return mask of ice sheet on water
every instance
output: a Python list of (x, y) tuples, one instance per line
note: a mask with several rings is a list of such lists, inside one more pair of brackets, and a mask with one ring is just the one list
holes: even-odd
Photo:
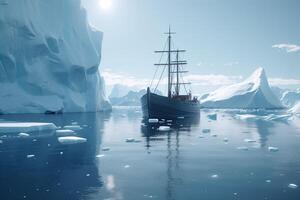
[(255, 141), (257, 140), (252, 139), (244, 139), (244, 142), (251, 143), (257, 142)]
[(153, 118), (148, 119), (148, 122), (151, 123), (158, 123), (159, 121), (160, 120)]
[(62, 129), (60, 130), (56, 130), (56, 135), (59, 136), (68, 136), (73, 135), (76, 133), (72, 130), (68, 129)]
[(70, 144), (74, 144), (83, 143), (87, 142), (87, 139), (85, 138), (73, 136), (65, 136), (63, 137), (59, 137), (58, 140), (61, 144), (66, 144), (66, 145)]
[(269, 148), (268, 146), (268, 150), (271, 152), (275, 152), (279, 151), (279, 148), (270, 146)]
[(159, 126), (158, 131), (163, 131), (161, 132), (166, 131), (170, 131), (171, 130), (170, 126)]
[(298, 188), (298, 185), (296, 184), (290, 183), (288, 186), (289, 188), (294, 189)]
[(52, 123), (48, 123), (30, 122), (0, 122), (0, 133), (6, 133), (25, 132), (42, 131), (47, 130), (55, 130), (57, 127)]

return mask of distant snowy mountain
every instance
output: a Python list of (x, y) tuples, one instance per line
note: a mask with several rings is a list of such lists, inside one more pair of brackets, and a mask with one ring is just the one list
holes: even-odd
[(270, 88), (265, 72), (263, 68), (258, 68), (249, 78), (244, 81), (240, 83), (220, 88), (209, 94), (202, 96), (201, 101), (201, 106), (208, 108), (230, 108), (235, 109), (233, 108), (246, 109), (254, 109), (261, 108), (270, 109), (283, 108), (283, 106), (279, 100), (274, 94)]
[(117, 98), (125, 96), (130, 91), (139, 91), (139, 89), (135, 87), (130, 87), (126, 85), (119, 84), (115, 84), (113, 87), (109, 96), (109, 98)]
[(285, 91), (282, 96), (280, 100), (284, 106), (289, 107), (293, 107), (299, 100), (300, 102), (300, 91), (299, 89), (295, 91)]
[(0, 113), (44, 113), (67, 112), (77, 112), (96, 111), (110, 109), (110, 104), (105, 96), (104, 85), (104, 80), (101, 78), (98, 67), (100, 63), (101, 53), (102, 33), (96, 30), (88, 24), (87, 17), (85, 9), (81, 5), (81, 0), (36, 0), (32, 1), (28, 0), (5, 0), (0, 6)]
[(121, 97), (114, 97), (110, 98), (110, 101), (113, 106), (139, 106), (140, 104), (140, 99), (145, 93), (146, 95), (146, 90), (144, 89), (137, 92), (135, 91), (130, 91), (125, 95)]
[[(130, 91), (125, 95), (121, 97), (110, 97), (109, 99), (112, 105), (115, 106), (141, 106), (140, 99), (145, 93), (146, 95), (146, 91), (144, 88), (143, 90), (137, 91)], [(162, 95), (162, 93), (158, 90), (156, 90), (156, 94)]]

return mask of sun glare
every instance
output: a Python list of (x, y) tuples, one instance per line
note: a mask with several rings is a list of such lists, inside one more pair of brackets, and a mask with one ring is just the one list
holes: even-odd
[(102, 9), (105, 10), (109, 10), (111, 8), (112, 4), (112, 0), (99, 0), (99, 4)]

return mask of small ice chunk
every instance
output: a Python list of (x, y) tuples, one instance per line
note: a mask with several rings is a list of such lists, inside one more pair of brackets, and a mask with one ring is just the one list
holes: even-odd
[(19, 133), (18, 136), (21, 137), (25, 137), (23, 138), (28, 137), (31, 136), (27, 133)]
[(151, 120), (151, 118), (147, 120), (149, 121), (147, 122), (152, 123), (158, 123), (160, 121), (157, 119), (152, 118)]
[(91, 175), (88, 173), (87, 172), (86, 177), (89, 177)]
[(129, 168), (131, 166), (129, 165), (125, 165), (124, 168)]
[(135, 142), (135, 139), (133, 138), (127, 138), (125, 141), (129, 143), (134, 142)]
[(63, 129), (61, 130), (56, 130), (56, 135), (59, 136), (64, 136), (73, 135), (75, 132), (73, 130), (67, 129)]
[(211, 134), (212, 137), (217, 137), (217, 134)]
[(252, 139), (244, 139), (244, 142), (251, 143), (257, 142), (255, 141), (257, 140)]
[(249, 150), (248, 147), (245, 146), (241, 146), (236, 148), (239, 150), (245, 150), (245, 151)]
[(4, 141), (0, 140), (0, 144), (3, 144), (3, 142)]
[(184, 116), (178, 116), (177, 119), (184, 119)]
[(32, 158), (36, 156), (32, 154), (25, 156), (28, 158)]
[(228, 138), (224, 138), (223, 140), (224, 142), (228, 142), (230, 140)]
[(167, 123), (172, 123), (174, 121), (170, 120), (166, 120)]
[(213, 120), (217, 120), (217, 114), (215, 113), (211, 114), (208, 114), (207, 117), (208, 119)]
[(66, 136), (62, 137), (59, 137), (58, 140), (61, 144), (74, 144), (83, 143), (87, 142), (87, 139), (85, 138), (73, 136)]
[(279, 151), (279, 148), (270, 146), (269, 148), (268, 146), (268, 150), (271, 152), (275, 152)]
[(73, 122), (70, 124), (74, 125), (78, 125), (78, 122)]
[(268, 183), (271, 183), (271, 180), (267, 180), (264, 182)]
[(291, 183), (288, 185), (289, 188), (294, 189), (298, 188), (298, 185)]
[(74, 131), (77, 130), (81, 130), (82, 128), (78, 125), (67, 125), (63, 127), (65, 128), (63, 129), (69, 129)]
[(215, 174), (210, 177), (214, 179), (218, 178), (220, 177), (216, 174)]
[(202, 129), (202, 133), (210, 133), (212, 131), (209, 129)]
[(135, 139), (134, 142), (137, 143), (139, 143), (143, 141), (139, 139)]
[(103, 146), (102, 151), (109, 151), (111, 149), (108, 147), (104, 147)]
[(170, 131), (170, 126), (159, 126), (158, 131)]
[(105, 156), (104, 154), (100, 154), (96, 155), (96, 158), (101, 158)]

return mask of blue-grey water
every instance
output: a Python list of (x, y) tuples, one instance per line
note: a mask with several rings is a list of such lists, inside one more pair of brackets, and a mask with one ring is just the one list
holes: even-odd
[[(300, 185), (300, 120), (296, 118), (292, 120), (248, 120), (236, 118), (236, 112), (217, 112), (217, 120), (207, 119), (207, 112), (201, 112), (201, 118), (192, 121), (180, 119), (172, 122), (172, 130), (168, 132), (159, 132), (150, 126), (143, 125), (141, 112), (139, 108), (117, 108), (111, 113), (98, 113), (51, 115), (4, 115), (0, 116), (1, 121), (51, 122), (60, 127), (74, 123), (78, 123), (83, 129), (76, 132), (77, 136), (88, 138), (86, 143), (67, 145), (60, 144), (54, 132), (48, 131), (37, 133), (30, 133), (30, 137), (24, 138), (17, 137), (13, 134), (1, 134), (0, 153), (0, 200), (24, 199), (61, 200), (99, 200), (103, 199), (112, 200), (140, 200), (144, 199), (177, 200), (218, 200), (234, 199), (249, 200), (257, 199), (296, 200), (300, 199), (300, 188), (290, 188), (289, 184)], [(271, 146), (279, 148), (277, 152), (272, 152), (267, 149)], [(126, 142), (126, 138), (133, 138), (137, 142)], [(209, 129), (211, 133), (202, 133), (203, 129)], [(251, 142), (244, 142), (245, 138), (255, 140)], [(239, 149), (239, 147), (248, 148), (248, 150)], [(27, 155), (36, 155), (28, 159)]]

